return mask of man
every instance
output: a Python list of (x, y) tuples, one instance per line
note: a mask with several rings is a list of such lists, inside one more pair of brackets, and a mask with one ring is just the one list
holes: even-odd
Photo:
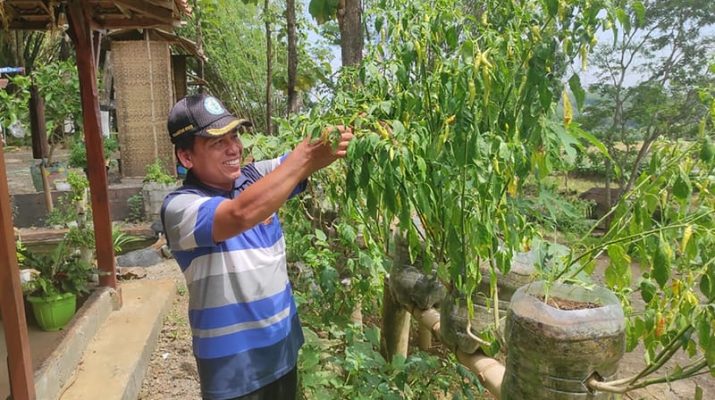
[(185, 276), (189, 293), (189, 318), (193, 336), (193, 345), (204, 399), (295, 399), (297, 381), (296, 366), (298, 350), (304, 341), (286, 270), (285, 244), (276, 211), (291, 196), (303, 190), (310, 174), (345, 156), (352, 133), (349, 128), (339, 127), (342, 139), (334, 151), (330, 143), (303, 141), (290, 154), (240, 167), (243, 149), (239, 135), (250, 123), (232, 116), (216, 98), (204, 94), (183, 98), (169, 111), (168, 128), (178, 161), (188, 170), (183, 186), (166, 197), (162, 209), (162, 220), (170, 247)]

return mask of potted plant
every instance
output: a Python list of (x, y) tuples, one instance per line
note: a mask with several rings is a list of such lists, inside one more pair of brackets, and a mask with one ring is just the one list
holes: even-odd
[(64, 240), (49, 254), (40, 254), (23, 249), (19, 250), (23, 257), (22, 268), (34, 269), (37, 273), (25, 286), (28, 301), (32, 308), (33, 314), (40, 328), (46, 331), (56, 331), (62, 329), (71, 319), (75, 314), (78, 295), (83, 295), (89, 293), (89, 282), (95, 270), (90, 264), (83, 260), (78, 252), (72, 252)]
[(176, 188), (177, 181), (175, 177), (168, 174), (162, 165), (161, 160), (158, 159), (154, 162), (146, 167), (146, 174), (143, 180), (142, 196), (143, 196), (145, 215), (151, 222), (160, 218), (160, 212), (163, 201), (166, 196)]

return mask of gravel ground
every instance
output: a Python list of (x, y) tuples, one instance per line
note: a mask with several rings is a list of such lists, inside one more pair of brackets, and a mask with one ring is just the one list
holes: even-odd
[(149, 362), (149, 366), (144, 379), (139, 397), (140, 400), (192, 400), (201, 398), (197, 370), (191, 347), (191, 333), (187, 319), (188, 297), (183, 276), (174, 261), (168, 261), (161, 264), (147, 268), (147, 279), (160, 279), (171, 278), (176, 279), (178, 292), (172, 305), (164, 320), (163, 327), (159, 335), (157, 344)]

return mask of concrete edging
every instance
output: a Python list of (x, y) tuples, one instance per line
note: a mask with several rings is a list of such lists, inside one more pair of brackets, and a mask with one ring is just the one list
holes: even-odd
[(175, 283), (171, 294), (168, 298), (157, 317), (152, 329), (144, 346), (137, 362), (136, 366), (130, 375), (124, 392), (121, 399), (124, 400), (136, 400), (139, 396), (146, 373), (148, 369), (151, 357), (158, 344), (158, 338), (160, 333), (163, 328), (164, 320), (170, 309), (174, 301), (176, 290)]
[(65, 334), (60, 343), (35, 371), (34, 376), (36, 395), (38, 399), (56, 399), (60, 397), (62, 389), (75, 372), (78, 364), (82, 357), (85, 350), (94, 337), (99, 328), (111, 312), (119, 308), (119, 297), (114, 289), (103, 287), (96, 289), (79, 310), (65, 330)]

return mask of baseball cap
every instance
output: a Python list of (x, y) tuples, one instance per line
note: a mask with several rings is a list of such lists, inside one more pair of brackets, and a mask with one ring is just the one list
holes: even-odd
[(182, 98), (174, 106), (169, 113), (167, 125), (171, 141), (175, 143), (181, 139), (191, 136), (216, 137), (221, 136), (240, 126), (252, 126), (251, 122), (245, 119), (237, 118), (227, 110), (217, 98), (203, 93)]

